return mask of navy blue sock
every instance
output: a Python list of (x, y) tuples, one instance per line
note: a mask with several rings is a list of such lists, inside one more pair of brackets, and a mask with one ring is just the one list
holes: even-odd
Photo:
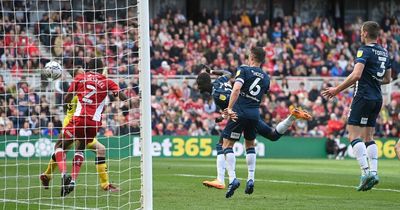
[(256, 152), (255, 153), (255, 148), (253, 147), (251, 148), (246, 149), (246, 154), (255, 154)]
[(230, 153), (234, 153), (233, 150), (233, 148), (225, 148), (223, 151), (225, 155)]
[(376, 144), (375, 141), (368, 141), (370, 142), (365, 142), (366, 147), (368, 147), (374, 144)]
[(222, 145), (218, 143), (219, 144), (216, 144), (217, 155), (221, 155), (224, 154), (224, 150), (222, 149)]
[(364, 142), (360, 139), (358, 138), (353, 140), (352, 140), (350, 144), (351, 144), (351, 145), (353, 148), (356, 144), (362, 142), (360, 143)]

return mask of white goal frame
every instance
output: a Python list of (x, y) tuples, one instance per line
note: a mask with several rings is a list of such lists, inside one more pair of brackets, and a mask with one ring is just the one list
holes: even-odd
[(141, 199), (142, 209), (149, 210), (153, 209), (153, 198), (152, 175), (152, 151), (151, 147), (152, 143), (151, 120), (151, 98), (150, 91), (151, 93), (150, 70), (150, 53), (149, 10), (149, 0), (137, 0), (138, 6), (137, 12), (138, 14), (139, 48), (139, 85), (141, 101), (140, 105), (141, 115), (141, 130), (140, 128), (141, 136), (141, 156), (142, 172), (141, 177), (142, 181), (141, 194)]

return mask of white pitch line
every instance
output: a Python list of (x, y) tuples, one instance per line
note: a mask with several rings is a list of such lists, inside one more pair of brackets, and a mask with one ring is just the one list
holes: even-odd
[[(277, 183), (296, 184), (304, 185), (321, 186), (337, 187), (344, 188), (350, 188), (354, 189), (356, 188), (355, 186), (336, 184), (321, 183), (307, 182), (300, 182), (284, 180), (278, 180), (260, 179), (256, 179), (256, 181), (261, 181), (266, 182)], [(188, 174), (173, 174), (176, 176), (188, 177), (205, 178), (215, 178), (215, 176), (200, 175)], [(400, 193), (400, 190), (383, 188), (374, 188), (371, 190), (384, 191), (395, 192)], [(244, 179), (238, 178), (239, 180), (243, 180)]]
[(17, 200), (11, 199), (0, 199), (0, 202), (9, 202), (13, 203), (28, 204), (33, 204), (46, 206), (57, 207), (73, 209), (89, 209), (87, 208), (74, 206), (70, 206), (55, 204), (42, 203), (30, 201)]

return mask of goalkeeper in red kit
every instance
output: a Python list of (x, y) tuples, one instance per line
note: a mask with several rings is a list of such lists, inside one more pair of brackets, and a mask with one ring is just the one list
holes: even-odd
[[(77, 75), (71, 85), (64, 99), (65, 103), (69, 104), (74, 96), (78, 97), (77, 107), (72, 119), (69, 123), (63, 130), (62, 138), (58, 140), (55, 146), (55, 158), (62, 176), (61, 196), (65, 196), (74, 190), (76, 184), (76, 180), (84, 160), (84, 151), (87, 144), (92, 142), (97, 133), (99, 127), (101, 127), (102, 116), (105, 106), (107, 94), (112, 93), (115, 97), (119, 96), (120, 100), (124, 101), (128, 99), (126, 95), (120, 90), (117, 84), (103, 75), (96, 72), (97, 68), (93, 68), (82, 74)], [(66, 152), (75, 141), (75, 152), (73, 160), (71, 175), (67, 175), (66, 156)]]

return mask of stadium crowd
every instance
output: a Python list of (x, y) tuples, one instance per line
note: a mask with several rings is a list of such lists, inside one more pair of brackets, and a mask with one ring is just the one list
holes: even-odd
[[(208, 64), (216, 69), (225, 69), (234, 73), (236, 67), (245, 63), (247, 50), (254, 45), (264, 46), (267, 53), (266, 60), (262, 68), (272, 76), (270, 93), (261, 106), (262, 118), (272, 127), (288, 115), (291, 106), (298, 106), (311, 112), (314, 117), (311, 122), (297, 121), (291, 130), (290, 136), (326, 136), (332, 134), (343, 135), (349, 105), (353, 94), (352, 89), (338, 96), (336, 100), (329, 103), (319, 95), (321, 90), (330, 85), (329, 77), (340, 77), (349, 75), (352, 70), (356, 50), (361, 44), (359, 37), (362, 20), (358, 19), (344, 28), (334, 28), (330, 17), (317, 17), (311, 22), (304, 22), (297, 16), (284, 16), (271, 21), (258, 13), (250, 14), (234, 10), (231, 17), (223, 20), (216, 11), (212, 14), (202, 13), (197, 21), (189, 20), (178, 11), (169, 10), (152, 19), (150, 24), (151, 54), (152, 88), (152, 126), (154, 135), (218, 135), (226, 122), (215, 124), (215, 118), (219, 116), (215, 103), (207, 96), (201, 95), (196, 86), (187, 81), (176, 85), (168, 85), (167, 78), (176, 75), (197, 75), (201, 69), (199, 64)], [(42, 45), (47, 46), (55, 57), (63, 58), (63, 62), (73, 61), (73, 65), (85, 66), (89, 57), (102, 57), (109, 76), (137, 74), (137, 24), (131, 11), (118, 21), (101, 13), (91, 14), (98, 22), (85, 21), (83, 16), (73, 17), (67, 8), (60, 13), (44, 14), (41, 20), (33, 27)], [(19, 69), (31, 71), (42, 67), (44, 61), (39, 59), (38, 40), (25, 38), (26, 27), (14, 23), (24, 22), (16, 17), (6, 15), (1, 18), (0, 37), (0, 62), (2, 71), (11, 71), (13, 75), (22, 78), (17, 84), (9, 86), (0, 78), (0, 134), (21, 135), (39, 134), (51, 136), (56, 136), (60, 131), (61, 121), (58, 108), (51, 107), (46, 95), (39, 96), (24, 79)], [(110, 136), (139, 131), (137, 108), (122, 113), (119, 103), (112, 100), (106, 110), (107, 117), (99, 134)], [(392, 66), (394, 70), (400, 69), (399, 43), (400, 39), (400, 26), (397, 18), (385, 18), (381, 24), (382, 28), (379, 41), (388, 50), (393, 61)], [(383, 106), (376, 129), (377, 136), (398, 137), (400, 105), (397, 96)], [(287, 80), (286, 76), (310, 76), (321, 77), (326, 80), (321, 87), (314, 86), (308, 91), (302, 83), (299, 89), (293, 90)], [(136, 78), (129, 81), (120, 78), (119, 85), (131, 96), (138, 94)], [(60, 84), (60, 90), (57, 96), (57, 105), (62, 102), (61, 98), (67, 84)]]

